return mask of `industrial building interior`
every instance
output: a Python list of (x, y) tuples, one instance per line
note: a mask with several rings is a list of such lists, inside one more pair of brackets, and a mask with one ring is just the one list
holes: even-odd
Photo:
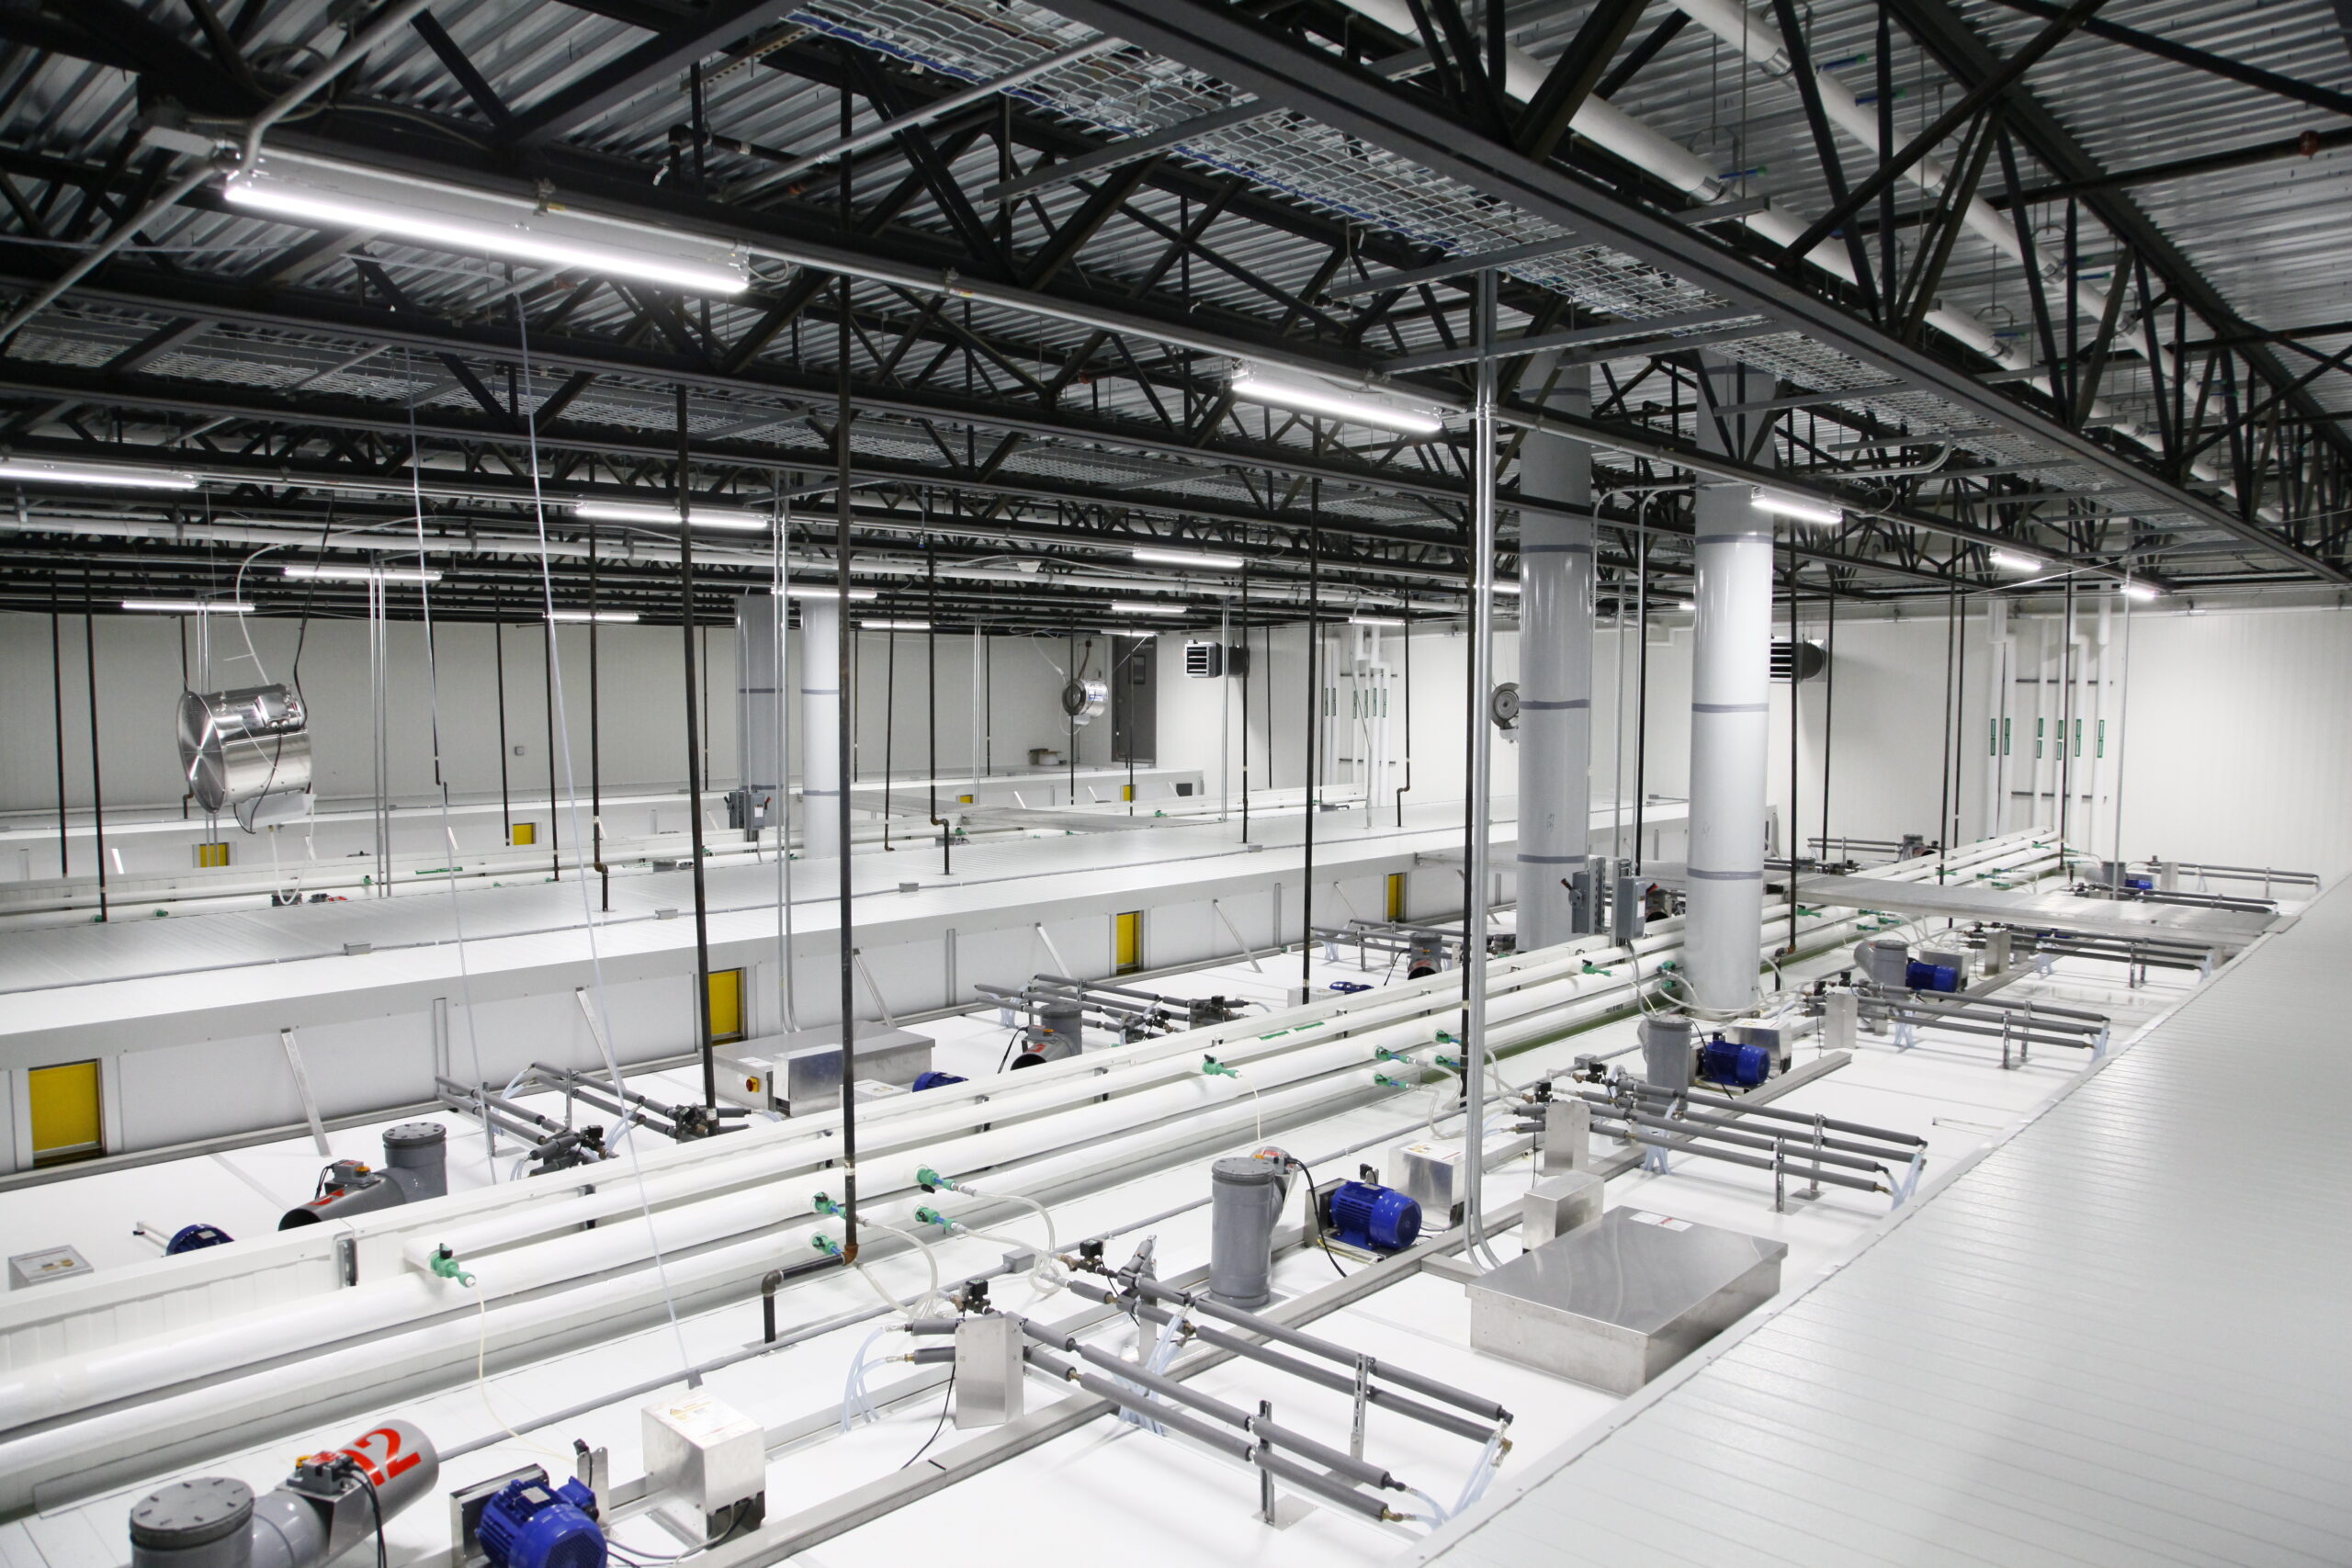
[(2343, 1021), (2352, 951), (2352, 9), (2342, 0), (0, 0), (0, 1568), (822, 1568), (1096, 1553), (1133, 1566), (2322, 1564), (2352, 1562)]

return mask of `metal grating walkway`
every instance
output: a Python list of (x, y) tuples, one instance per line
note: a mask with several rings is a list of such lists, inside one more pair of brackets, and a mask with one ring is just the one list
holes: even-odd
[(2343, 1028), (2352, 1010), (2352, 893), (2338, 886), (1889, 1229), (1840, 1270), (1629, 1404), (1617, 1426), (1539, 1465), (1414, 1560), (1458, 1567), (1544, 1564), (2000, 1565), (2341, 1564), (2352, 1562), (2352, 1364), (2343, 1341), (2352, 1297), (2352, 1139), (2345, 1133)]

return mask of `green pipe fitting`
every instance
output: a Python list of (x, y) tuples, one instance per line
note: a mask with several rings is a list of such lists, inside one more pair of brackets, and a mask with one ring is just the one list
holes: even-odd
[(1211, 1055), (1204, 1055), (1202, 1072), (1206, 1076), (1214, 1077), (1218, 1076), (1232, 1077), (1238, 1078), (1241, 1076), (1238, 1070), (1222, 1063)]
[(430, 1259), (430, 1272), (438, 1277), (456, 1280), (463, 1286), (469, 1287), (474, 1285), (476, 1276), (463, 1269), (455, 1256), (447, 1247), (444, 1246), (437, 1248)]
[(818, 1233), (811, 1237), (811, 1247), (828, 1257), (841, 1257), (841, 1247), (829, 1237), (821, 1233)]
[(842, 1212), (840, 1205), (821, 1191), (814, 1195), (812, 1201), (813, 1212), (822, 1214), (839, 1216)]
[(917, 1184), (925, 1191), (945, 1190), (958, 1190), (956, 1183), (950, 1179), (943, 1176), (928, 1166), (919, 1168), (916, 1176)]
[(951, 1228), (953, 1223), (935, 1210), (927, 1206), (917, 1208), (914, 1216), (921, 1224), (936, 1225), (944, 1230)]

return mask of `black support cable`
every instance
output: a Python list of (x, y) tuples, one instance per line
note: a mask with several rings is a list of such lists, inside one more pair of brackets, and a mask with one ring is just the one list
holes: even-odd
[(50, 613), (51, 636), (52, 676), (59, 846), (61, 880), (70, 876), (70, 843), (64, 739), (62, 725), (62, 645), (60, 630), (60, 614), (52, 598)]
[(85, 569), (85, 677), (89, 706), (92, 799), (100, 923), (109, 919), (107, 858), (104, 834), (101, 758), (95, 647), (95, 618), (93, 573)]
[(1319, 739), (1322, 712), (1319, 659), (1319, 479), (1309, 479), (1310, 495), (1308, 610), (1306, 625), (1306, 684), (1309, 703), (1304, 798), (1305, 807), (1301, 987), (1312, 986), (1314, 838), (1317, 810), (1317, 769), (1320, 759)]
[[(836, 878), (842, 1066), (840, 1097), (843, 1193), (843, 1261), (854, 1263), (857, 1254), (858, 1185), (854, 1080), (856, 1023), (854, 984), (855, 957), (850, 790), (841, 787), (834, 798), (839, 850)], [(838, 752), (844, 761), (849, 757), (854, 722), (849, 696), (854, 653), (850, 614), (852, 576), (851, 421), (852, 291), (847, 275), (837, 276), (839, 313), (837, 344), (835, 587), (837, 660), (845, 689), (836, 715)], [(842, 159), (842, 198), (845, 216), (849, 208), (851, 157)], [(842, 115), (846, 135), (851, 111), (847, 95), (842, 96)]]
[(695, 623), (689, 519), (690, 495), (688, 391), (682, 383), (675, 389), (675, 422), (679, 446), (675, 486), (679, 525), (682, 607), (690, 841), (695, 923), (696, 1008), (706, 1107), (716, 1111), (715, 1043), (710, 992), (707, 910), (701, 803), (702, 781), (696, 701)]

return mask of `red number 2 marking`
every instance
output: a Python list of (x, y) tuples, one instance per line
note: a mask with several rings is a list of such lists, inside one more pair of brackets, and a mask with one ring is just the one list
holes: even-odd
[[(403, 1453), (402, 1439), (396, 1429), (386, 1427), (372, 1429), (341, 1451), (356, 1460), (367, 1472), (371, 1482), (379, 1487), (422, 1462), (423, 1454), (416, 1452)], [(380, 1469), (368, 1451), (370, 1445), (380, 1438), (383, 1449), (383, 1462)]]

